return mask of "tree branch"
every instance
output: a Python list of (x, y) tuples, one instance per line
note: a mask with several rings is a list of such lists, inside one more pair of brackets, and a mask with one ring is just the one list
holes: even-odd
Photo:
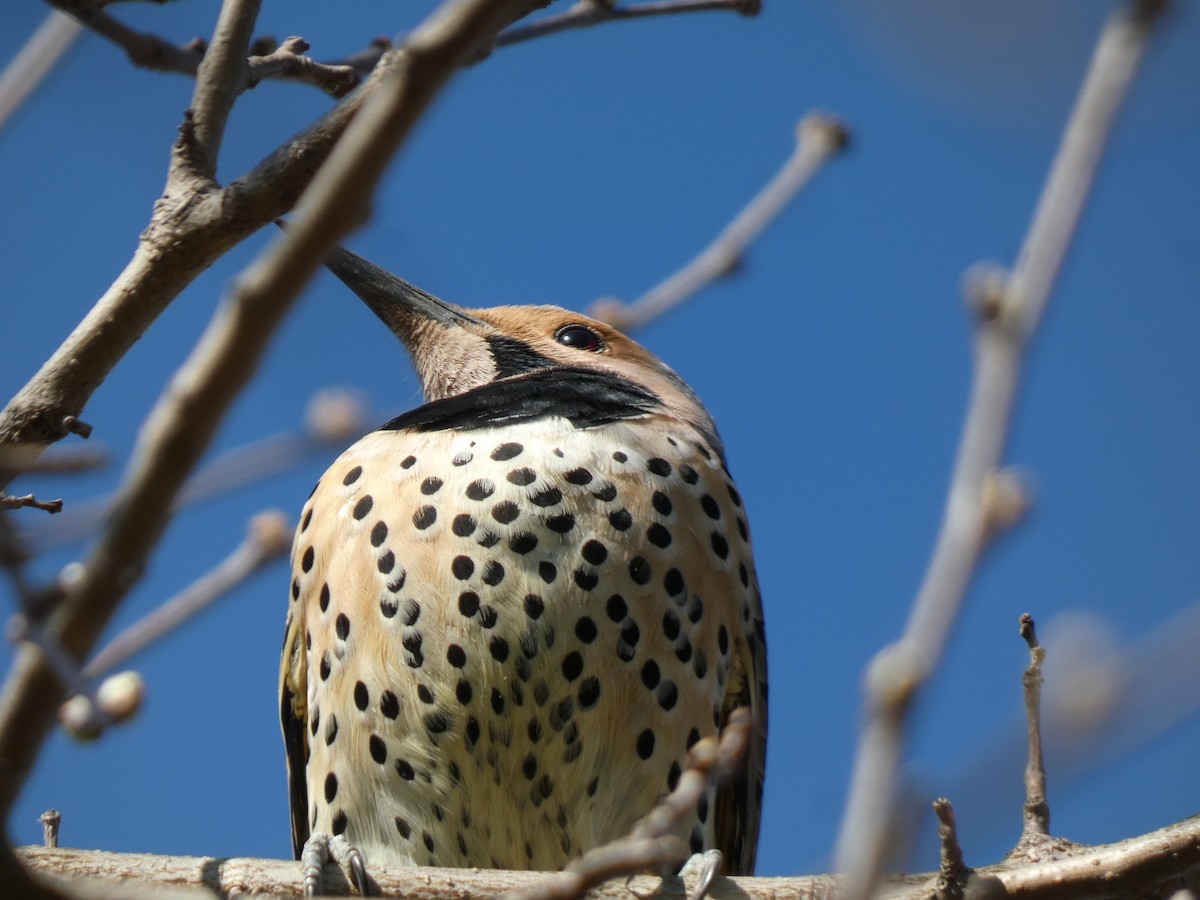
[(271, 562), (285, 555), (290, 548), (291, 528), (286, 515), (277, 509), (257, 514), (249, 523), (245, 539), (227, 558), (182, 591), (121, 632), (90, 660), (82, 671), (86, 678), (96, 678), (106, 673), (171, 632)]
[(756, 16), (761, 9), (761, 0), (658, 0), (631, 7), (621, 7), (611, 0), (578, 0), (571, 8), (559, 14), (545, 17), (531, 23), (507, 29), (499, 35), (494, 43), (495, 47), (506, 46), (569, 30), (588, 27), (610, 21), (704, 11), (731, 11), (747, 17)]
[[(306, 410), (303, 430), (272, 435), (225, 451), (201, 467), (184, 485), (177, 497), (172, 511), (177, 513), (186, 506), (212, 498), (295, 467), (307, 458), (335, 447), (339, 450), (366, 430), (370, 421), (387, 421), (391, 416), (385, 413), (370, 414), (364, 400), (355, 392), (339, 389), (322, 389), (311, 398)], [(35, 522), (22, 522), (19, 536), (35, 555), (51, 547), (79, 542), (94, 535), (104, 523), (114, 503), (114, 495), (110, 494), (72, 502), (61, 515)], [(42, 471), (41, 463), (61, 461), (64, 466), (72, 463), (74, 458), (50, 451), (34, 464)], [(0, 447), (0, 468), (4, 467), (5, 455)], [(63, 471), (48, 467), (45, 471)]]
[(866, 898), (879, 876), (887, 853), (905, 726), (912, 701), (937, 665), (979, 559), (1005, 514), (987, 501), (1007, 494), (993, 487), (1007, 437), (1023, 351), (1040, 318), (1084, 204), (1117, 111), (1145, 49), (1149, 27), (1162, 5), (1157, 2), (1137, 2), (1111, 16), (1103, 31), (1011, 279), (992, 277), (976, 287), (971, 298), (977, 315), (974, 382), (940, 532), (927, 571), (900, 640), (879, 653), (868, 668), (865, 691), (866, 716), (836, 851), (836, 869), (854, 873), (849, 897)]
[(61, 512), (63, 507), (63, 501), (59, 499), (45, 501), (39, 500), (34, 494), (28, 494), (21, 496), (10, 495), (0, 491), (0, 511), (22, 508), (33, 508), (45, 511), (52, 514)]
[(1023, 689), (1027, 723), (1028, 753), (1025, 776), (1026, 796), (1022, 836), (1018, 844), (1035, 843), (1049, 835), (1050, 812), (1046, 796), (1046, 779), (1042, 748), (1041, 705), (1042, 668), (1046, 651), (1038, 642), (1032, 616), (1026, 612), (1020, 618), (1020, 635), (1027, 643), (1030, 654), (1030, 663), (1023, 676)]
[[(1167, 896), (1181, 887), (1200, 888), (1200, 815), (1136, 838), (1094, 847), (1046, 848), (1039, 858), (974, 869), (974, 875), (997, 880), (1009, 896), (1037, 900), (1103, 900), (1133, 897)], [(68, 896), (82, 899), (113, 895), (112, 885), (126, 892), (153, 885), (158, 889), (198, 886), (223, 897), (236, 892), (284, 897), (298, 897), (302, 878), (300, 865), (294, 861), (239, 858), (175, 857), (28, 846), (17, 849), (18, 858), (38, 877), (60, 886)], [(371, 875), (384, 895), (412, 900), (453, 900), (543, 889), (560, 873), (372, 866)], [(829, 875), (798, 877), (717, 877), (708, 894), (714, 900), (833, 900), (845, 880)], [(651, 896), (665, 900), (680, 900), (687, 896), (685, 883), (679, 878), (641, 875), (628, 880), (610, 881), (592, 888), (588, 896), (600, 900), (637, 900)], [(929, 900), (938, 873), (888, 878), (879, 896), (888, 900)], [(338, 866), (329, 864), (324, 871), (328, 891), (342, 896), (352, 892)]]
[(95, 0), (46, 0), (49, 4), (124, 50), (133, 65), (157, 71), (194, 75), (205, 53), (206, 43), (198, 39), (184, 46), (177, 46), (154, 35), (142, 33), (130, 28), (107, 14), (104, 10), (106, 3)]
[(0, 74), (0, 126), (1, 128), (59, 61), (81, 32), (81, 26), (77, 21), (57, 11), (52, 11)]
[(629, 304), (613, 299), (598, 300), (590, 312), (594, 317), (623, 330), (633, 330), (646, 324), (677, 306), (700, 289), (735, 270), (748, 246), (775, 219), (827, 160), (846, 146), (850, 136), (844, 125), (833, 117), (822, 114), (809, 114), (796, 127), (796, 149), (784, 165), (749, 203), (701, 253), (672, 275)]
[(212, 40), (199, 65), (191, 106), (191, 129), (183, 133), (193, 139), (191, 148), (183, 148), (177, 143), (173, 162), (189, 161), (193, 175), (215, 186), (217, 163), (227, 121), (234, 104), (248, 82), (248, 67), (245, 61), (262, 0), (226, 0), (222, 4)]
[[(359, 70), (351, 64), (321, 63), (303, 55), (309, 48), (308, 42), (299, 37), (288, 37), (268, 54), (251, 56), (247, 62), (247, 86), (252, 87), (262, 80), (272, 78), (283, 78), (316, 86), (332, 96), (341, 97), (358, 84), (360, 77)], [(381, 49), (375, 56), (375, 63), (382, 54)]]

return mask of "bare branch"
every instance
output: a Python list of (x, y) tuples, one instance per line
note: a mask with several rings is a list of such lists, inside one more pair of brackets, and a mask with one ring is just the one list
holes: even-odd
[(77, 21), (57, 11), (52, 11), (0, 74), (0, 129), (54, 67), (70, 47), (81, 31), (81, 26)]
[(738, 215), (701, 253), (679, 270), (635, 301), (626, 305), (614, 299), (599, 300), (590, 311), (592, 315), (621, 329), (632, 330), (642, 326), (678, 305), (703, 287), (736, 269), (746, 248), (787, 205), (828, 159), (846, 146), (849, 136), (845, 126), (835, 118), (822, 114), (809, 114), (796, 127), (796, 150), (784, 165)]
[(290, 531), (288, 519), (281, 511), (272, 510), (256, 515), (249, 523), (245, 539), (230, 556), (187, 588), (117, 635), (84, 668), (83, 673), (86, 678), (100, 677), (175, 629), (270, 563), (286, 554), (290, 545)]
[(43, 826), (43, 845), (48, 848), (58, 848), (59, 831), (61, 823), (61, 815), (57, 809), (48, 809), (39, 817), (39, 821)]
[[(1046, 848), (1037, 859), (976, 869), (966, 884), (971, 897), (1020, 897), (1036, 900), (1168, 896), (1183, 885), (1195, 891), (1200, 882), (1200, 820), (1200, 815), (1147, 834), (1113, 844), (1090, 847)], [(229, 896), (235, 893), (296, 897), (301, 889), (301, 866), (294, 861), (238, 858), (172, 857), (30, 846), (17, 849), (18, 858), (36, 875), (62, 887), (68, 896), (82, 898), (115, 895), (98, 891), (113, 883), (128, 893), (151, 884), (160, 889), (202, 885), (212, 895)], [(456, 900), (513, 892), (540, 891), (562, 873), (372, 866), (372, 877), (384, 895), (420, 900)], [(713, 900), (833, 900), (844, 881), (829, 875), (801, 877), (732, 877), (715, 879), (710, 891)], [(626, 881), (610, 881), (592, 888), (589, 896), (601, 900), (629, 900), (653, 896), (665, 900), (681, 900), (688, 895), (680, 879), (640, 875)], [(928, 900), (935, 875), (926, 874), (889, 878), (879, 895), (886, 900)], [(325, 868), (327, 889), (343, 896), (351, 890), (338, 866)], [(994, 888), (978, 894), (970, 889), (975, 885)]]
[(548, 16), (531, 23), (507, 29), (497, 37), (494, 46), (501, 47), (568, 30), (588, 27), (608, 21), (704, 11), (732, 11), (748, 17), (756, 16), (761, 9), (761, 0), (658, 0), (626, 8), (603, 0), (578, 0), (571, 8), (555, 16)]
[(215, 186), (217, 163), (227, 121), (237, 97), (242, 93), (249, 78), (247, 60), (248, 50), (262, 0), (223, 0), (212, 40), (198, 67), (191, 105), (191, 127), (181, 134), (181, 140), (176, 142), (168, 181), (184, 176), (181, 169), (186, 167), (188, 175)]
[(961, 847), (958, 841), (955, 817), (950, 801), (944, 797), (933, 801), (932, 807), (939, 824), (939, 834), (941, 849), (941, 857), (938, 876), (939, 896), (944, 896), (949, 886), (956, 884), (966, 869)]
[(137, 32), (107, 14), (103, 0), (46, 0), (54, 7), (97, 34), (122, 48), (134, 65), (156, 71), (194, 75), (205, 53), (206, 43), (198, 38), (184, 46), (177, 46), (154, 35)]
[(1002, 290), (977, 291), (972, 300), (977, 315), (974, 382), (940, 532), (929, 566), (900, 640), (877, 655), (867, 671), (865, 694), (866, 716), (836, 851), (836, 867), (855, 875), (849, 894), (852, 899), (866, 897), (879, 877), (885, 859), (907, 714), (914, 698), (939, 661), (977, 563), (995, 529), (996, 521), (986, 486), (1000, 465), (1018, 382), (1022, 352), (1040, 317), (1087, 195), (1116, 114), (1142, 56), (1157, 3), (1136, 2), (1111, 17), (1104, 28), (1015, 269)]
[[(344, 96), (359, 83), (359, 71), (354, 66), (346, 64), (322, 64), (302, 55), (310, 48), (308, 42), (299, 37), (289, 37), (267, 55), (249, 57), (247, 78), (248, 86), (252, 87), (262, 80), (270, 78), (283, 78), (313, 85), (336, 98)], [(376, 55), (376, 62), (382, 53)]]
[(1024, 807), (1023, 833), (1017, 847), (1034, 842), (1049, 835), (1050, 812), (1046, 797), (1046, 780), (1042, 749), (1041, 706), (1042, 664), (1045, 658), (1045, 650), (1038, 642), (1032, 616), (1026, 612), (1020, 616), (1020, 635), (1027, 643), (1030, 653), (1030, 663), (1023, 676), (1023, 687), (1028, 737), (1028, 757), (1025, 774), (1026, 799)]
[[(200, 468), (183, 486), (172, 509), (174, 513), (189, 505), (206, 500), (294, 467), (316, 451), (326, 451), (330, 445), (341, 445), (362, 433), (370, 417), (365, 402), (355, 392), (339, 389), (323, 389), (312, 397), (306, 410), (304, 430), (270, 436), (227, 451)], [(42, 522), (23, 523), (19, 534), (35, 554), (47, 548), (81, 541), (93, 535), (105, 521), (116, 500), (112, 494), (72, 503), (61, 516)], [(384, 421), (389, 417), (380, 414), (377, 421)], [(0, 460), (5, 459), (1, 447)]]
[(60, 499), (45, 501), (38, 500), (32, 493), (21, 496), (15, 496), (0, 492), (0, 510), (8, 510), (26, 507), (40, 509), (52, 514), (61, 512), (64, 502)]

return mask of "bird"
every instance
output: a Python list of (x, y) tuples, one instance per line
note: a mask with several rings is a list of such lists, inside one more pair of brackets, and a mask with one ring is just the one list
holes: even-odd
[(765, 630), (745, 506), (728, 470), (718, 428), (691, 388), (651, 352), (606, 323), (554, 306), (461, 307), (438, 298), (341, 247), (325, 263), (406, 346), (426, 401), (362, 437), (331, 464), (303, 506), (295, 534), (280, 682), (280, 707), (288, 766), (293, 852), (306, 860), (314, 842), (338, 841), (370, 864), (553, 870), (626, 833), (676, 786), (694, 743), (719, 732), (734, 708), (750, 707), (753, 730), (745, 763), (733, 777), (709, 789), (677, 835), (693, 853), (719, 851), (726, 874), (752, 874), (756, 854), (766, 753), (767, 695)]

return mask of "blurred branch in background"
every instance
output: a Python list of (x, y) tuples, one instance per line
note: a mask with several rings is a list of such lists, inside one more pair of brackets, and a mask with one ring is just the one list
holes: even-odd
[(545, 16), (526, 24), (514, 26), (501, 33), (493, 43), (493, 47), (502, 47), (569, 30), (588, 27), (606, 22), (683, 13), (710, 11), (729, 11), (748, 17), (756, 16), (761, 10), (761, 0), (655, 0), (634, 6), (622, 6), (615, 0), (577, 0), (571, 8), (559, 14)]
[(289, 552), (293, 523), (282, 511), (272, 510), (255, 515), (248, 524), (246, 537), (231, 555), (191, 585), (113, 638), (82, 670), (86, 678), (100, 677), (175, 629), (273, 561), (283, 558)]
[(63, 13), (52, 11), (0, 74), (0, 129), (4, 126), (13, 114), (51, 71), (75, 41), (82, 29), (80, 23)]
[(796, 149), (783, 166), (751, 201), (718, 235), (703, 251), (676, 272), (634, 301), (626, 304), (615, 298), (603, 298), (593, 305), (589, 314), (620, 329), (632, 330), (645, 325), (677, 306), (705, 286), (737, 270), (749, 245), (789, 204), (827, 160), (844, 149), (849, 140), (849, 131), (840, 120), (827, 114), (811, 113), (796, 126)]
[(1151, 25), (1163, 8), (1160, 2), (1132, 2), (1112, 15), (1104, 28), (1012, 275), (993, 271), (973, 279), (966, 290), (976, 318), (974, 381), (941, 527), (929, 566), (900, 640), (881, 651), (870, 664), (865, 679), (864, 721), (835, 855), (835, 870), (852, 874), (849, 898), (865, 898), (873, 892), (892, 849), (900, 764), (910, 711), (915, 699), (940, 660), (978, 562), (988, 544), (1023, 504), (1018, 483), (998, 470), (1006, 444), (1024, 348), (1040, 320), (1086, 200), (1118, 109), (1144, 53)]
[[(319, 454), (340, 451), (346, 442), (360, 436), (372, 421), (386, 422), (388, 415), (371, 413), (362, 394), (348, 389), (327, 388), (311, 397), (306, 411), (303, 430), (266, 437), (223, 453), (201, 468), (183, 486), (172, 509), (177, 512), (184, 508), (291, 469)], [(95, 534), (113, 507), (114, 497), (109, 495), (68, 504), (63, 513), (48, 523), (27, 521), (19, 532), (22, 540), (34, 554), (51, 548), (86, 540)]]

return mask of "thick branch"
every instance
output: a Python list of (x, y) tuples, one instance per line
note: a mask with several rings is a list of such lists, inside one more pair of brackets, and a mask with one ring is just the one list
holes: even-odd
[[(1182, 887), (1200, 888), (1200, 816), (1115, 844), (1057, 850), (1047, 846), (1038, 859), (975, 869), (975, 875), (997, 878), (1009, 896), (1040, 900), (1102, 900), (1143, 896), (1165, 896)], [(54, 877), (57, 884), (69, 886), (68, 895), (80, 898), (97, 897), (99, 887), (117, 885), (126, 891), (140, 885), (154, 885), (160, 889), (200, 886), (223, 897), (237, 890), (246, 894), (297, 897), (301, 882), (300, 865), (294, 861), (239, 858), (174, 857), (35, 847), (18, 848), (17, 855), (38, 877)], [(557, 878), (559, 874), (469, 869), (389, 868), (372, 865), (371, 875), (386, 896), (419, 900), (454, 900), (536, 890)], [(840, 880), (830, 875), (779, 878), (717, 877), (708, 894), (716, 900), (832, 900)], [(686, 897), (683, 880), (641, 876), (628, 880), (610, 881), (592, 889), (588, 896), (602, 900), (636, 900), (650, 896), (670, 900)], [(936, 874), (889, 878), (879, 896), (888, 900), (928, 900)], [(330, 864), (324, 871), (329, 891), (343, 895), (350, 892), (339, 867)]]

